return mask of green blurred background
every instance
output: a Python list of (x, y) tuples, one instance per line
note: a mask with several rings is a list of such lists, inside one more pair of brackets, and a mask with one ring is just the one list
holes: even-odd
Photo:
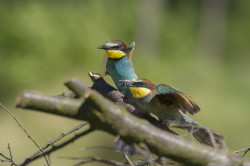
[[(15, 109), (15, 99), (23, 89), (35, 90), (49, 94), (59, 94), (68, 90), (62, 84), (73, 77), (77, 77), (91, 87), (91, 82), (87, 75), (87, 71), (101, 72), (103, 52), (95, 48), (100, 45), (105, 44), (107, 39), (122, 39), (127, 43), (136, 42), (136, 47), (133, 57), (133, 62), (138, 76), (149, 78), (155, 82), (169, 84), (174, 86), (192, 96), (203, 110), (192, 118), (216, 131), (225, 135), (228, 147), (234, 151), (249, 146), (250, 142), (249, 121), (250, 67), (250, 49), (249, 45), (250, 39), (250, 1), (216, 0), (159, 0), (155, 1), (145, 0), (132, 1), (118, 0), (102, 0), (41, 1), (37, 0), (33, 1), (1, 0), (0, 5), (0, 100), (15, 116), (37, 142), (41, 146), (80, 123), (74, 120), (36, 112)], [(71, 165), (77, 162), (59, 158), (59, 156), (97, 156), (111, 159), (123, 159), (119, 154), (108, 150), (83, 150), (84, 147), (100, 145), (105, 146), (112, 146), (115, 138), (103, 132), (95, 132), (88, 136), (78, 140), (66, 148), (51, 155), (52, 165)], [(10, 116), (1, 107), (0, 126), (0, 152), (7, 153), (7, 143), (10, 143), (15, 161), (20, 162), (38, 149), (34, 145), (21, 130)], [(46, 163), (42, 159), (30, 165), (40, 165)], [(112, 83), (107, 75), (106, 80)]]

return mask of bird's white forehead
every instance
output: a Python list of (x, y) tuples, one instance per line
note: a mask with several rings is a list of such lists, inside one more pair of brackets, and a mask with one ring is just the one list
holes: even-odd
[(118, 46), (119, 44), (111, 42), (109, 42), (105, 45), (112, 47), (110, 46)]

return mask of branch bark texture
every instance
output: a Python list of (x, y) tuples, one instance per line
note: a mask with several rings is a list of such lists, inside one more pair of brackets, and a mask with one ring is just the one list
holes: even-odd
[[(138, 118), (127, 111), (122, 104), (116, 104), (105, 97), (96, 91), (88, 89), (86, 86), (81, 86), (84, 88), (69, 88), (77, 94), (79, 94), (84, 97), (77, 99), (43, 95), (38, 93), (27, 91), (23, 92), (19, 97), (17, 101), (17, 107), (21, 108), (34, 109), (40, 111), (59, 115), (71, 118), (88, 121), (90, 124), (92, 129), (105, 131), (113, 135), (120, 135), (121, 138), (127, 142), (132, 143), (144, 143), (153, 152), (159, 156), (164, 156), (184, 164), (187, 165), (199, 165), (204, 166), (209, 164), (228, 165), (239, 166), (245, 164), (250, 164), (250, 160), (243, 159), (239, 156), (231, 152), (225, 150), (221, 150), (213, 148), (183, 139), (167, 132), (165, 132), (149, 123), (148, 121)], [(80, 87), (73, 82), (80, 83), (75, 79), (70, 81), (67, 85)]]

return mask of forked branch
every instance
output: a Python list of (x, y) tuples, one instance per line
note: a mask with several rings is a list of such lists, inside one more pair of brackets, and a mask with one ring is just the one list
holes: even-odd
[[(78, 86), (78, 88), (69, 88), (77, 94), (84, 97), (78, 99), (50, 96), (28, 91), (23, 92), (19, 97), (17, 101), (17, 108), (34, 109), (40, 111), (59, 115), (80, 120), (85, 120), (89, 122), (92, 130), (102, 130), (114, 135), (119, 135), (124, 140), (129, 143), (141, 143), (146, 144), (150, 151), (160, 156), (164, 156), (184, 164), (187, 165), (206, 165), (210, 164), (227, 165), (236, 165), (250, 164), (250, 161), (246, 159), (242, 159), (241, 157), (230, 152), (224, 151), (195, 143), (181, 138), (172, 134), (165, 132), (149, 123), (148, 121), (138, 118), (125, 110), (123, 104), (116, 104), (105, 97), (96, 91), (90, 89), (83, 85), (79, 87), (80, 81), (74, 79), (67, 83), (67, 85), (74, 86)], [(77, 82), (77, 85), (73, 82)]]

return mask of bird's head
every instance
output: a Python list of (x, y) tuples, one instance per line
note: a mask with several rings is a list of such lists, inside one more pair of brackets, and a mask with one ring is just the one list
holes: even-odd
[(119, 59), (125, 56), (129, 56), (127, 57), (130, 58), (134, 49), (135, 44), (133, 41), (129, 47), (127, 47), (127, 45), (121, 40), (110, 40), (112, 41), (108, 41), (105, 45), (102, 45), (96, 48), (100, 49), (104, 49), (108, 58), (113, 59)]
[(122, 86), (128, 87), (130, 91), (132, 94), (133, 98), (138, 98), (138, 99), (146, 97), (150, 94), (154, 93), (155, 91), (154, 84), (150, 81), (146, 79), (143, 79), (139, 78), (141, 79), (127, 80), (121, 80)]

